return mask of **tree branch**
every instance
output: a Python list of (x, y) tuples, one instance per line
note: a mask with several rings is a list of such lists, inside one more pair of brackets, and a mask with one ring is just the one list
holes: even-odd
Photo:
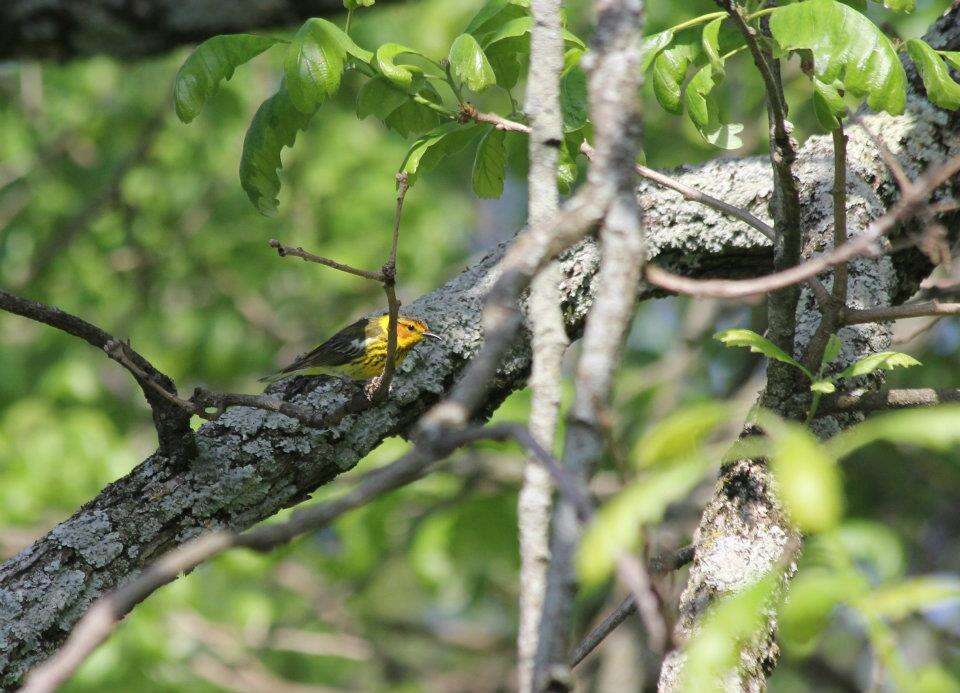
[[(559, 208), (559, 193), (557, 184), (558, 144), (563, 138), (560, 104), (560, 76), (563, 65), (563, 47), (560, 0), (532, 0), (530, 9), (533, 20), (530, 42), (530, 65), (525, 98), (526, 110), (529, 120), (528, 226), (545, 230)], [(545, 595), (550, 552), (549, 544), (553, 486), (548, 469), (529, 458), (524, 466), (522, 484), (518, 497), (518, 533), (520, 556), (518, 635), (517, 640), (519, 693), (532, 693), (534, 684), (534, 663), (539, 644), (540, 619)], [(555, 260), (542, 269), (531, 282), (527, 316), (531, 331), (532, 366), (528, 385), (531, 391), (529, 433), (544, 449), (553, 450), (560, 404), (562, 359), (569, 341), (564, 324), (559, 286), (561, 275), (559, 264)]]
[(189, 425), (190, 413), (180, 405), (173, 381), (127, 344), (121, 342), (97, 326), (58, 308), (19, 297), (0, 289), (0, 309), (47, 325), (84, 340), (93, 347), (101, 350), (131, 373), (140, 386), (147, 401), (151, 408), (161, 454), (167, 457), (174, 457), (183, 452), (185, 440), (191, 433)]

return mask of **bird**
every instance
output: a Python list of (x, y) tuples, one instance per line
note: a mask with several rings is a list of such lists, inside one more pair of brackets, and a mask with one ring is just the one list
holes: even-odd
[[(310, 352), (299, 357), (293, 363), (270, 375), (260, 378), (260, 382), (273, 382), (294, 375), (330, 375), (360, 381), (379, 376), (385, 368), (388, 343), (389, 316), (384, 314), (368, 318), (362, 318), (341, 330)], [(412, 348), (425, 337), (442, 341), (440, 336), (430, 331), (426, 323), (412, 317), (400, 315), (397, 320), (397, 336), (394, 363), (397, 367), (406, 357)]]

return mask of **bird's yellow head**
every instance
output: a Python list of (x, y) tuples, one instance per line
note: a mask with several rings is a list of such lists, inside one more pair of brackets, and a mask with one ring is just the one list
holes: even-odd
[[(425, 337), (441, 341), (439, 335), (429, 331), (427, 324), (422, 321), (407, 316), (399, 315), (397, 323), (397, 344), (399, 349), (406, 350), (411, 348), (418, 343)], [(389, 326), (389, 315), (383, 315), (378, 318), (378, 326), (385, 336)]]

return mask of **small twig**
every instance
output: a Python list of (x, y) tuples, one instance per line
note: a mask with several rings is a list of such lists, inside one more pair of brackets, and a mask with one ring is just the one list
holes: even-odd
[[(627, 597), (594, 628), (584, 637), (571, 655), (570, 660), (571, 668), (575, 667), (584, 659), (612, 632), (631, 615), (637, 611), (637, 604), (632, 594)], [(658, 556), (651, 560), (648, 568), (649, 572), (660, 575), (669, 573), (682, 567), (692, 561), (695, 553), (695, 547), (691, 545), (669, 554)]]
[[(820, 303), (821, 321), (807, 346), (804, 361), (808, 369), (815, 371), (820, 367), (824, 352), (831, 335), (837, 329), (846, 306), (848, 275), (847, 262), (837, 264), (834, 270), (832, 297), (830, 301)], [(834, 248), (839, 248), (847, 242), (846, 213), (846, 147), (848, 139), (841, 123), (832, 133), (834, 157), (834, 185), (832, 190), (834, 219)]]
[(385, 365), (376, 388), (370, 398), (372, 403), (382, 402), (388, 395), (391, 382), (395, 373), (398, 323), (400, 302), (397, 298), (395, 287), (396, 277), (396, 264), (402, 209), (409, 186), (407, 173), (401, 172), (396, 175), (397, 190), (396, 207), (393, 229), (390, 255), (380, 270), (380, 274), (387, 300), (388, 309), (387, 346)]
[(930, 300), (903, 304), (898, 306), (881, 307), (869, 309), (845, 309), (842, 314), (840, 323), (844, 325), (891, 321), (910, 318), (933, 316), (947, 316), (960, 315), (960, 303), (942, 303), (937, 300)]
[(139, 384), (152, 411), (161, 453), (171, 457), (181, 446), (185, 435), (189, 434), (189, 411), (182, 407), (182, 400), (176, 397), (176, 389), (172, 380), (153, 366), (147, 359), (100, 328), (74, 315), (52, 306), (22, 298), (13, 294), (0, 290), (0, 309), (53, 327), (85, 341), (92, 346), (103, 351), (127, 370)]
[(383, 278), (380, 272), (373, 272), (353, 267), (309, 252), (300, 247), (287, 246), (282, 244), (276, 239), (269, 239), (268, 245), (277, 250), (279, 256), (284, 257), (291, 256), (300, 258), (306, 261), (320, 264), (350, 274), (377, 282), (382, 282)]

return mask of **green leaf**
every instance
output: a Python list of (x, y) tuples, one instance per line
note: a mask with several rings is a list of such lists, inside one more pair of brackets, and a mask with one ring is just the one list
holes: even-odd
[(836, 334), (832, 333), (829, 338), (824, 350), (824, 352), (821, 364), (826, 365), (832, 362), (840, 355), (842, 348), (842, 342)]
[(920, 39), (909, 39), (906, 43), (909, 55), (919, 69), (927, 95), (931, 102), (945, 109), (954, 110), (960, 108), (960, 85), (952, 79), (944, 59), (931, 47)]
[(507, 155), (507, 165), (518, 178), (526, 178), (529, 170), (529, 138), (526, 134), (515, 132), (506, 132), (505, 143)]
[(284, 79), (287, 90), (294, 105), (303, 113), (312, 114), (318, 105), (338, 91), (344, 67), (345, 52), (327, 28), (335, 26), (324, 19), (313, 18), (306, 21), (297, 32), (287, 49), (284, 60)]
[(678, 690), (687, 691), (714, 691), (723, 690), (720, 682), (726, 680), (737, 670), (742, 647), (758, 630), (766, 614), (766, 608), (775, 588), (776, 580), (768, 575), (754, 584), (733, 595), (723, 598), (712, 606), (702, 622), (702, 626), (686, 646), (686, 660)]
[(656, 58), (670, 43), (674, 38), (674, 29), (669, 29), (644, 38), (641, 47), (641, 72), (646, 73), (652, 66)]
[(916, 0), (882, 0), (885, 7), (895, 12), (911, 13), (915, 8)]
[(596, 586), (611, 574), (618, 559), (637, 545), (642, 525), (659, 521), (670, 504), (683, 498), (697, 485), (711, 465), (710, 457), (702, 456), (669, 467), (661, 468), (632, 482), (599, 509), (596, 515), (586, 529), (576, 559), (578, 573), (585, 586)]
[(733, 328), (718, 333), (713, 337), (728, 347), (749, 347), (751, 352), (760, 353), (768, 357), (791, 365), (802, 370), (812, 381), (813, 377), (809, 370), (774, 344), (760, 335), (750, 330), (738, 328)]
[(404, 89), (410, 89), (413, 79), (413, 72), (405, 66), (394, 63), (396, 56), (404, 53), (419, 54), (418, 50), (396, 43), (387, 43), (380, 46), (376, 51), (374, 57), (374, 65), (379, 72), (391, 82)]
[(439, 122), (439, 116), (435, 111), (424, 105), (408, 100), (392, 112), (384, 121), (387, 126), (405, 138), (418, 136), (436, 126)]
[(810, 386), (811, 391), (823, 394), (830, 394), (836, 391), (836, 387), (834, 383), (828, 380), (818, 380), (813, 382)]
[(506, 163), (505, 132), (491, 126), (483, 136), (478, 146), (472, 174), (472, 184), (475, 194), (482, 198), (499, 198), (503, 191)]
[(570, 150), (566, 141), (559, 149), (557, 177), (558, 188), (562, 195), (569, 195), (579, 175), (579, 170), (574, 157), (570, 154)]
[(458, 123), (446, 123), (420, 137), (411, 147), (400, 170), (408, 173), (410, 186), (414, 183), (420, 171), (430, 170), (438, 164), (444, 157), (454, 154), (462, 149), (480, 134), (481, 128), (477, 124), (467, 125), (462, 125)]
[(479, 36), (496, 30), (505, 23), (528, 14), (530, 10), (521, 3), (513, 2), (509, 0), (489, 0), (477, 13), (470, 22), (464, 32)]
[(634, 457), (641, 468), (679, 460), (690, 456), (698, 451), (707, 437), (723, 422), (728, 418), (728, 406), (717, 402), (704, 402), (683, 407), (672, 413), (640, 438), (634, 448)]
[(814, 112), (819, 124), (827, 131), (833, 131), (841, 126), (841, 120), (846, 114), (846, 109), (843, 98), (835, 87), (824, 83), (814, 77), (813, 81), (814, 87), (813, 100)]
[(715, 73), (713, 67), (708, 64), (695, 73), (684, 93), (684, 100), (690, 118), (706, 141), (722, 149), (736, 149), (743, 146), (739, 134), (743, 129), (743, 125), (738, 123), (722, 123), (719, 116), (719, 108), (712, 92), (722, 76)]
[(829, 622), (830, 617), (836, 606), (860, 596), (869, 589), (869, 584), (863, 577), (852, 571), (836, 571), (820, 568), (801, 571), (793, 581), (788, 596), (779, 613), (780, 636), (792, 653), (802, 657), (808, 655), (816, 647), (819, 636)]
[(349, 35), (336, 25), (328, 22), (325, 26), (328, 33), (341, 47), (346, 54), (364, 63), (369, 64), (373, 58), (373, 53), (362, 48), (355, 43)]
[(886, 413), (872, 417), (834, 436), (827, 444), (834, 455), (841, 459), (857, 449), (874, 442), (883, 440), (892, 443), (917, 445), (940, 451), (947, 451), (960, 442), (960, 405), (946, 404), (926, 409), (911, 409)]
[(508, 90), (513, 88), (519, 80), (521, 66), (517, 52), (510, 46), (510, 42), (502, 42), (487, 50), (486, 54), (496, 77), (496, 81), (499, 86)]
[(174, 86), (174, 100), (177, 116), (184, 123), (189, 123), (200, 113), (206, 100), (216, 94), (222, 80), (229, 80), (236, 68), (281, 41), (274, 38), (245, 34), (229, 34), (215, 36), (203, 42), (194, 50), (181, 67), (176, 76)]
[(280, 187), (278, 172), (282, 165), (281, 156), (282, 148), (293, 146), (298, 131), (306, 129), (313, 114), (305, 114), (295, 107), (285, 87), (282, 83), (280, 89), (272, 96), (263, 102), (254, 116), (245, 135), (240, 163), (240, 182), (248, 197), (261, 213), (272, 216), (277, 210), (278, 202), (277, 197)]
[(561, 78), (560, 87), (560, 102), (564, 131), (569, 132), (578, 130), (586, 124), (588, 117), (588, 104), (586, 74), (579, 68), (573, 68)]
[(880, 369), (889, 371), (899, 367), (905, 368), (922, 365), (919, 361), (907, 354), (896, 352), (880, 352), (861, 359), (846, 368), (834, 376), (834, 379), (849, 378), (863, 376)]
[(832, 84), (839, 79), (848, 93), (858, 97), (866, 97), (868, 105), (875, 110), (884, 110), (895, 115), (903, 112), (906, 98), (906, 75), (892, 43), (872, 21), (848, 6), (834, 0), (807, 0), (777, 7), (769, 17), (770, 30), (781, 51), (808, 49), (813, 53), (815, 74), (823, 83)]
[(358, 118), (363, 119), (370, 115), (372, 115), (384, 121), (395, 110), (409, 99), (409, 95), (395, 87), (390, 81), (378, 76), (367, 81), (358, 92), (356, 110)]
[(843, 511), (843, 498), (841, 477), (836, 462), (808, 431), (800, 426), (784, 422), (772, 431), (774, 441), (770, 466), (778, 484), (778, 494), (792, 521), (801, 531), (810, 533), (828, 530), (839, 522)]
[(939, 55), (943, 57), (948, 62), (956, 69), (960, 70), (960, 51), (937, 51)]
[(960, 579), (949, 577), (921, 577), (905, 580), (897, 584), (879, 588), (856, 602), (857, 609), (876, 617), (899, 620), (916, 611), (932, 607), (946, 601), (960, 600)]
[(725, 72), (724, 61), (720, 54), (719, 37), (719, 33), (723, 24), (724, 18), (717, 18), (706, 25), (703, 30), (702, 37), (702, 47), (712, 69), (718, 80), (721, 79)]
[[(482, 37), (481, 42), (485, 50), (504, 40), (521, 37), (529, 34), (533, 26), (533, 18), (526, 15), (511, 20), (502, 25), (498, 30)], [(566, 46), (573, 46), (586, 50), (586, 45), (582, 40), (567, 29), (562, 29), (562, 35)]]
[(688, 67), (700, 56), (701, 44), (692, 33), (686, 32), (681, 40), (660, 51), (653, 61), (653, 67), (651, 77), (654, 93), (661, 106), (670, 113), (679, 114), (683, 112), (682, 98), (683, 92), (682, 86)]
[(471, 34), (465, 33), (456, 38), (450, 48), (448, 59), (451, 67), (452, 73), (472, 91), (481, 92), (496, 83), (496, 76), (491, 65), (476, 39)]

